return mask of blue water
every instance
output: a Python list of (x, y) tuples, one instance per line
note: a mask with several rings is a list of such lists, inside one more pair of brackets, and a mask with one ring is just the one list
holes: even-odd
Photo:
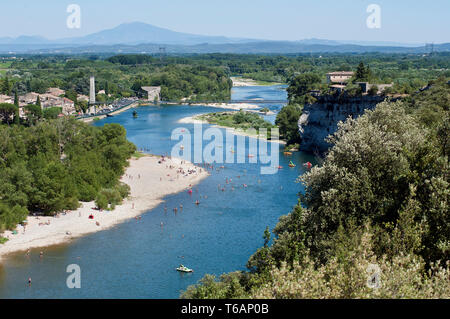
[[(289, 213), (297, 201), (297, 194), (302, 191), (302, 186), (296, 182), (296, 178), (305, 171), (301, 163), (314, 160), (311, 155), (296, 153), (288, 159), (280, 151), (280, 164), (285, 168), (273, 175), (260, 175), (260, 164), (223, 164), (225, 169), (212, 171), (210, 176), (195, 187), (192, 197), (185, 192), (165, 197), (164, 203), (144, 214), (141, 221), (131, 220), (108, 230), (83, 237), (69, 244), (46, 248), (44, 259), (39, 259), (38, 250), (32, 250), (31, 256), (27, 257), (22, 253), (16, 254), (5, 260), (0, 268), (0, 298), (178, 298), (181, 291), (194, 284), (207, 273), (219, 275), (223, 273), (244, 269), (248, 259), (263, 243), (263, 233), (266, 226), (273, 228), (281, 215)], [(171, 106), (161, 107), (149, 106), (138, 109), (139, 119), (132, 119), (132, 109), (112, 118), (108, 118), (95, 124), (120, 123), (126, 128), (129, 140), (153, 154), (167, 154), (177, 142), (170, 139), (172, 130), (181, 126), (176, 122), (183, 117), (219, 110), (214, 108), (183, 106)], [(280, 86), (233, 88), (233, 99), (247, 98), (284, 99), (286, 93)], [(78, 264), (81, 268), (81, 289), (68, 289), (66, 285), (66, 267), (70, 264)], [(174, 270), (181, 263), (194, 269), (193, 274), (180, 274)], [(171, 210), (181, 204), (185, 207), (175, 215)], [(287, 168), (290, 159), (297, 164), (297, 168)], [(26, 280), (33, 277), (33, 287), (27, 287)], [(282, 105), (270, 105), (270, 109), (277, 111)], [(225, 178), (231, 178), (233, 183), (226, 185)], [(219, 184), (226, 187), (226, 192), (219, 190)], [(186, 129), (191, 130), (193, 125), (183, 124)], [(198, 198), (201, 202), (200, 207), (194, 204)]]

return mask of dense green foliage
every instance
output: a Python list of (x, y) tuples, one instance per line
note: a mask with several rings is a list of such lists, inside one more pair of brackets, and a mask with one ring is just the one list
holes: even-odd
[[(273, 232), (272, 245), (268, 245), (270, 234), (264, 232), (264, 244), (248, 261), (248, 272), (238, 272), (224, 275), (218, 280), (208, 275), (196, 286), (191, 286), (181, 297), (190, 298), (450, 298), (450, 218), (448, 202), (450, 191), (448, 152), (450, 87), (445, 79), (433, 82), (429, 88), (401, 102), (384, 102), (357, 119), (348, 119), (330, 139), (333, 146), (320, 166), (315, 167), (300, 178), (307, 190), (300, 197), (305, 208), (298, 204), (289, 215), (281, 217)], [(380, 271), (381, 287), (375, 289), (368, 287), (369, 269), (375, 265)]]
[[(240, 75), (257, 80), (289, 83), (298, 76), (305, 74), (314, 74), (320, 77), (321, 84), (325, 84), (325, 74), (332, 71), (347, 70), (357, 71), (359, 64), (364, 63), (363, 79), (367, 78), (366, 70), (370, 68), (370, 81), (376, 83), (395, 83), (392, 92), (411, 93), (427, 84), (427, 82), (440, 76), (450, 76), (449, 53), (438, 53), (430, 56), (415, 54), (330, 54), (316, 55), (303, 54), (282, 56), (264, 55), (213, 54), (174, 56), (168, 56), (161, 60), (153, 56), (146, 55), (88, 56), (69, 57), (65, 56), (26, 56), (4, 60), (6, 76), (0, 76), (0, 93), (9, 95), (16, 90), (20, 94), (33, 91), (43, 93), (50, 87), (56, 87), (87, 95), (89, 90), (89, 75), (96, 76), (96, 90), (106, 90), (106, 97), (111, 93), (111, 98), (127, 97), (143, 94), (139, 86), (161, 85), (163, 89), (162, 96), (163, 100), (178, 100), (182, 98), (189, 98), (195, 101), (206, 100), (212, 101), (229, 99), (231, 83), (228, 77), (232, 75)], [(73, 96), (66, 96), (76, 102), (79, 109), (86, 107)]]
[(12, 104), (6, 103), (0, 103), (0, 122), (4, 122), (5, 123), (10, 124), (13, 122), (13, 118), (14, 116), (18, 111), (18, 107)]
[(308, 103), (312, 103), (316, 100), (309, 94), (310, 91), (315, 90), (320, 88), (321, 80), (320, 76), (314, 73), (305, 73), (295, 77), (289, 82), (289, 86), (287, 90), (290, 104), (298, 104), (303, 105)]
[(302, 109), (300, 106), (288, 104), (287, 106), (283, 107), (277, 115), (275, 123), (278, 127), (280, 132), (280, 136), (285, 140), (286, 140), (288, 144), (294, 144), (300, 142), (300, 136), (299, 132), (298, 123), (300, 117), (302, 113)]
[(130, 188), (127, 184), (121, 183), (112, 188), (102, 189), (98, 194), (95, 200), (98, 209), (114, 210), (116, 205), (120, 205), (123, 199), (129, 196), (130, 192)]
[(237, 129), (247, 130), (251, 128), (255, 129), (258, 133), (260, 129), (265, 129), (269, 130), (274, 127), (270, 122), (266, 121), (259, 115), (255, 113), (251, 112), (240, 111), (238, 112), (230, 112), (212, 113), (199, 116), (200, 119), (208, 121), (211, 124), (215, 124), (226, 127), (231, 127)]
[(93, 201), (102, 188), (113, 188), (120, 189), (120, 195), (127, 196), (127, 192), (122, 190), (122, 186), (117, 188), (118, 179), (123, 173), (128, 159), (135, 151), (135, 146), (126, 140), (126, 133), (124, 128), (116, 124), (105, 125), (101, 128), (93, 127), (70, 118), (61, 118), (56, 120), (40, 121), (30, 127), (14, 125), (8, 126), (4, 125), (0, 126), (0, 230), (13, 227), (18, 223), (23, 221), (29, 211), (44, 214), (51, 215), (65, 209), (74, 209), (78, 207), (78, 201)]
[(142, 86), (161, 86), (161, 99), (167, 101), (178, 101), (184, 98), (194, 101), (229, 101), (232, 83), (229, 77), (229, 73), (224, 67), (207, 66), (191, 61), (184, 63), (179, 63), (175, 60), (163, 63), (153, 57), (144, 55), (119, 55), (102, 60), (94, 57), (82, 58), (55, 56), (28, 56), (14, 60), (9, 66), (6, 77), (0, 78), (0, 93), (9, 94), (14, 90), (20, 95), (30, 92), (45, 93), (49, 87), (56, 87), (66, 90), (66, 97), (75, 102), (78, 110), (86, 110), (86, 102), (77, 101), (77, 94), (89, 95), (89, 76), (95, 76), (97, 93), (101, 90), (105, 90), (105, 94), (97, 94), (97, 101), (107, 101), (116, 98), (135, 96), (144, 97), (146, 92), (141, 89)]

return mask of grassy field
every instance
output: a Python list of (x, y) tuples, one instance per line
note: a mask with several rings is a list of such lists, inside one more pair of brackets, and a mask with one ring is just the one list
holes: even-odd
[(3, 76), (6, 74), (7, 70), (10, 66), (12, 62), (0, 62), (0, 75)]

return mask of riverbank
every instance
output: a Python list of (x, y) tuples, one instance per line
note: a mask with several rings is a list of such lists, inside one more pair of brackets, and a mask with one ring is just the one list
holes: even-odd
[[(126, 111), (132, 108), (135, 108), (139, 106), (139, 102), (136, 102), (124, 107), (107, 114), (114, 115), (116, 115)], [(100, 120), (105, 118), (108, 116), (105, 114), (101, 114), (103, 115), (94, 116), (80, 119), (84, 122), (87, 123), (93, 122), (95, 120)]]
[[(65, 215), (61, 214), (57, 217), (35, 217), (31, 216), (26, 219), (28, 223), (25, 229), (19, 225), (17, 229), (18, 234), (14, 235), (9, 231), (5, 232), (2, 236), (10, 239), (0, 247), (0, 259), (7, 254), (69, 242), (84, 235), (108, 229), (120, 223), (140, 215), (162, 203), (165, 196), (171, 194), (181, 192), (198, 183), (209, 175), (207, 171), (192, 164), (175, 158), (159, 163), (162, 158), (154, 156), (144, 156), (137, 159), (131, 159), (130, 164), (121, 180), (130, 186), (131, 194), (129, 198), (124, 200), (123, 205), (118, 205), (114, 211), (96, 211), (94, 202), (84, 203), (78, 210), (67, 212)], [(94, 219), (89, 219), (90, 214), (94, 214)], [(180, 168), (185, 174), (177, 173)], [(192, 173), (188, 174), (189, 169)]]
[(257, 81), (252, 79), (239, 77), (230, 77), (233, 83), (233, 87), (240, 87), (259, 86), (264, 86), (279, 85), (282, 83), (271, 82), (261, 81)]
[(219, 108), (233, 110), (239, 111), (240, 110), (255, 110), (260, 108), (261, 107), (256, 104), (244, 103), (193, 103), (189, 105), (196, 106), (205, 106)]
[(222, 126), (215, 124), (210, 124), (208, 121), (204, 120), (198, 118), (199, 115), (204, 115), (202, 114), (198, 114), (196, 115), (183, 118), (178, 121), (179, 124), (208, 124), (214, 127), (216, 127), (228, 130), (231, 134), (250, 137), (259, 139), (264, 140), (268, 142), (278, 143), (284, 145), (288, 144), (285, 141), (281, 140), (267, 140), (267, 138), (261, 136), (256, 134), (251, 134), (246, 131), (240, 129), (236, 129), (231, 127)]

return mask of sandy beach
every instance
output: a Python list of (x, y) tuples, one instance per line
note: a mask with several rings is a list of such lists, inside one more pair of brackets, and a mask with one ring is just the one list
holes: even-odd
[(233, 83), (233, 87), (240, 87), (255, 86), (259, 86), (257, 82), (251, 79), (249, 79), (238, 77), (232, 77), (229, 79), (231, 79)]
[[(37, 217), (31, 216), (26, 219), (28, 223), (25, 229), (19, 225), (16, 230), (18, 234), (14, 235), (9, 230), (1, 235), (10, 239), (6, 243), (0, 246), (0, 259), (5, 255), (10, 253), (45, 247), (70, 241), (81, 236), (110, 228), (119, 223), (138, 216), (162, 203), (164, 196), (187, 190), (209, 175), (207, 171), (179, 159), (167, 159), (160, 164), (161, 157), (145, 156), (138, 159), (131, 159), (130, 164), (121, 180), (130, 186), (131, 194), (129, 198), (124, 200), (123, 204), (119, 206), (113, 211), (101, 211), (95, 210), (95, 202), (83, 203), (78, 210), (61, 214), (57, 217)], [(88, 218), (90, 214), (94, 214), (94, 220)]]
[[(233, 128), (218, 125), (214, 124), (210, 124), (210, 125), (228, 130), (230, 132), (235, 135), (247, 136), (249, 137), (256, 138), (270, 142), (282, 144), (284, 145), (288, 143), (282, 140), (270, 140), (270, 141), (263, 137), (257, 136), (259, 135), (250, 134), (245, 131)], [(199, 119), (197, 115), (202, 115), (200, 114), (192, 116), (183, 118), (178, 121), (179, 124), (209, 124), (207, 121)]]

